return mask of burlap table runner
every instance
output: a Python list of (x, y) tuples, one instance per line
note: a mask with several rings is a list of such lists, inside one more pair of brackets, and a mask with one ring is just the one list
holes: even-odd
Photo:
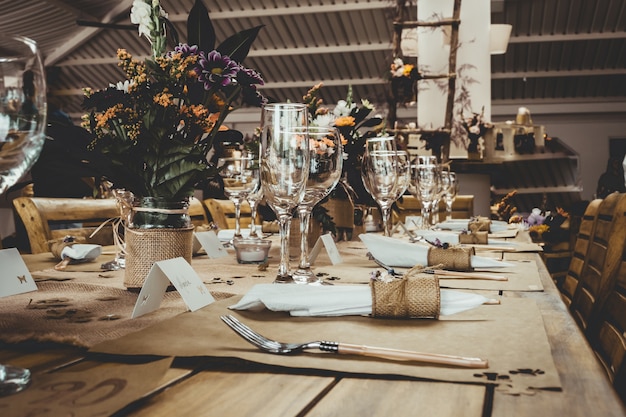
[[(541, 388), (560, 388), (560, 380), (554, 364), (540, 311), (533, 300), (504, 298), (501, 305), (482, 306), (456, 315), (442, 317), (438, 320), (424, 319), (377, 319), (355, 316), (294, 318), (285, 313), (262, 311), (236, 311), (228, 309), (239, 297), (218, 301), (192, 313), (184, 313), (129, 335), (94, 346), (90, 352), (120, 355), (158, 355), (184, 357), (225, 357), (295, 369), (314, 369), (332, 372), (375, 375), (395, 375), (445, 381), (477, 383), (487, 382), (484, 372), (505, 375), (508, 383)], [(401, 362), (321, 352), (311, 350), (299, 355), (279, 355), (262, 352), (231, 331), (219, 318), (225, 314), (231, 314), (263, 335), (283, 342), (302, 342), (316, 340), (325, 340), (427, 352), (476, 357), (489, 360), (489, 369), (482, 370), (441, 366), (412, 362)], [(520, 369), (534, 370), (530, 373), (515, 372)]]
[[(174, 291), (166, 293), (159, 309), (147, 315), (134, 319), (130, 318), (138, 294), (117, 288), (73, 282), (39, 282), (37, 291), (7, 297), (0, 300), (0, 340), (9, 343), (17, 343), (31, 340), (51, 342), (82, 347), (89, 347), (95, 344), (123, 336), (187, 311), (185, 304), (179, 294)], [(212, 292), (216, 299), (225, 298), (232, 294)]]

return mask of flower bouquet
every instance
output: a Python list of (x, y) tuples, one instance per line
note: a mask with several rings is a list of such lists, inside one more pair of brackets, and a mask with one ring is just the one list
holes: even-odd
[[(360, 106), (353, 101), (352, 90), (350, 86), (345, 100), (339, 100), (332, 110), (324, 106), (323, 100), (319, 96), (322, 85), (321, 83), (312, 87), (302, 99), (308, 107), (310, 118), (309, 125), (325, 126), (332, 125), (336, 126), (341, 135), (344, 154), (344, 160), (342, 170), (342, 177), (337, 186), (323, 202), (330, 200), (339, 201), (347, 200), (350, 206), (377, 206), (365, 188), (361, 178), (361, 163), (367, 138), (376, 136), (383, 127), (383, 117), (371, 114), (376, 110), (368, 100), (361, 100)], [(345, 230), (348, 240), (351, 239), (352, 225), (361, 224), (362, 220), (362, 210), (354, 209), (354, 213), (348, 213), (349, 221), (344, 221), (339, 217), (346, 217), (344, 213), (340, 213), (336, 210), (331, 220), (328, 216), (325, 208), (318, 205), (313, 212), (313, 216), (322, 223), (323, 229), (335, 231), (335, 226)], [(345, 231), (338, 229), (338, 234)], [(350, 227), (343, 227), (349, 223)]]
[(124, 188), (141, 197), (157, 197), (175, 201), (187, 198), (192, 195), (197, 184), (216, 175), (215, 169), (207, 160), (206, 156), (218, 136), (227, 130), (222, 126), (226, 116), (238, 107), (245, 105), (260, 106), (265, 100), (256, 88), (264, 83), (259, 73), (241, 65), (261, 27), (257, 27), (237, 33), (215, 47), (215, 35), (207, 10), (200, 0), (196, 0), (187, 20), (188, 34), (187, 43), (179, 43), (170, 51), (166, 52), (166, 31), (171, 25), (158, 0), (135, 0), (131, 12), (131, 22), (138, 24), (139, 33), (150, 40), (152, 55), (143, 62), (136, 60), (124, 49), (118, 49), (119, 64), (127, 78), (95, 93), (87, 88), (83, 106), (90, 112), (83, 117), (83, 126), (93, 133), (94, 139), (89, 148), (102, 174), (118, 188)]
[[(119, 65), (127, 78), (96, 93), (87, 88), (83, 106), (90, 112), (83, 117), (83, 125), (95, 137), (89, 147), (93, 166), (117, 188), (132, 192), (135, 198), (130, 219), (125, 230), (127, 264), (124, 284), (129, 288), (140, 287), (154, 262), (181, 256), (191, 262), (193, 230), (187, 210), (189, 198), (200, 183), (217, 176), (216, 167), (206, 158), (216, 139), (227, 131), (222, 124), (229, 113), (244, 105), (261, 105), (265, 100), (256, 88), (264, 83), (259, 73), (241, 64), (262, 26), (238, 32), (215, 47), (215, 33), (206, 8), (200, 0), (196, 0), (187, 19), (188, 43), (179, 43), (175, 31), (158, 0), (134, 0), (131, 12), (131, 21), (138, 25), (139, 35), (147, 38), (151, 45), (152, 55), (143, 61), (137, 60), (123, 48), (118, 50)], [(176, 46), (166, 53), (168, 28)]]

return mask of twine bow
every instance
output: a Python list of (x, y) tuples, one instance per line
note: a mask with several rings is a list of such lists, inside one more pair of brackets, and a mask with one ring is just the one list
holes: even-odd
[(424, 318), (438, 318), (440, 313), (440, 300), (439, 281), (437, 276), (426, 272), (434, 267), (424, 267), (420, 265), (416, 265), (404, 274), (402, 278), (389, 281), (375, 280), (370, 281), (372, 293), (372, 317), (401, 318), (419, 317)]

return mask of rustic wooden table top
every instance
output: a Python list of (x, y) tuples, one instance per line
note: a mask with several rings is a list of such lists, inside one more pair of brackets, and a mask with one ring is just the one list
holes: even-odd
[[(299, 369), (286, 369), (250, 363), (244, 365), (209, 358), (175, 359), (156, 389), (120, 410), (114, 415), (153, 416), (334, 416), (381, 415), (412, 416), (418, 415), (495, 417), (522, 416), (625, 416), (626, 411), (584, 338), (563, 304), (558, 292), (537, 253), (505, 253), (505, 259), (533, 259), (539, 266), (544, 291), (527, 292), (503, 291), (501, 297), (529, 297), (536, 302), (541, 312), (554, 361), (562, 383), (562, 390), (541, 390), (515, 395), (502, 392), (492, 385), (459, 383), (398, 378), (327, 374)], [(31, 342), (18, 345), (0, 344), (0, 362), (30, 368), (35, 378), (48, 373), (87, 369), (105, 369), (109, 364), (92, 357), (82, 349)], [(39, 406), (40, 416), (55, 416), (55, 405), (64, 393), (58, 393)], [(75, 410), (87, 416), (89, 408), (78, 401)], [(340, 242), (339, 249), (349, 246), (351, 242)], [(0, 415), (9, 416), (2, 409), (0, 404)], [(91, 398), (85, 393), (83, 399)]]

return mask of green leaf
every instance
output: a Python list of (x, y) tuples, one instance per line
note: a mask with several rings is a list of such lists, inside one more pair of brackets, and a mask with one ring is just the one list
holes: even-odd
[(209, 52), (214, 49), (216, 38), (215, 30), (209, 17), (208, 9), (204, 5), (201, 0), (196, 0), (189, 14), (187, 21), (187, 43), (190, 45), (197, 45), (201, 51)]
[(224, 40), (216, 49), (221, 53), (229, 56), (233, 60), (237, 62), (242, 63), (246, 56), (248, 55), (250, 47), (256, 38), (260, 30), (265, 25), (261, 25), (237, 33)]

